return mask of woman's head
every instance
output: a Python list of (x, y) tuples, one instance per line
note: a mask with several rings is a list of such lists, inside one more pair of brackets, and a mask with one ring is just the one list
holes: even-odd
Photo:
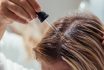
[(103, 48), (102, 43), (103, 29), (100, 20), (95, 16), (91, 14), (85, 13), (74, 13), (73, 15), (66, 17), (60, 19), (55, 22), (54, 25), (57, 29), (59, 32), (52, 30), (51, 28), (49, 29), (44, 37), (38, 45), (37, 48), (33, 49), (35, 50), (37, 59), (39, 59), (41, 62), (44, 69), (45, 67), (45, 70), (104, 70), (104, 46)]

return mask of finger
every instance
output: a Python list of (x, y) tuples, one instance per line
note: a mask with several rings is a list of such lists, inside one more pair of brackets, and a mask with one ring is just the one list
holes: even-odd
[(23, 10), (25, 9), (23, 9), (19, 6), (9, 1), (8, 2), (7, 8), (18, 16), (28, 21), (32, 20), (31, 19), (29, 15)]
[(29, 22), (25, 20), (18, 16), (12, 12), (6, 9), (4, 13), (4, 15), (8, 18), (13, 20), (14, 21), (15, 21), (25, 24)]
[(36, 17), (36, 12), (35, 11), (30, 5), (27, 1), (28, 0), (21, 0), (21, 3), (23, 7), (28, 13), (30, 15), (32, 19), (35, 17)]
[(9, 0), (12, 2), (23, 8), (30, 16), (32, 19), (36, 17), (36, 12), (35, 11), (27, 1), (28, 0)]
[(27, 0), (36, 12), (40, 12), (41, 10), (41, 8), (39, 4), (36, 0)]

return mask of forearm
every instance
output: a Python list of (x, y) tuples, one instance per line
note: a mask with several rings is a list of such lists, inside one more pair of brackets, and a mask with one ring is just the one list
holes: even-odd
[(0, 39), (1, 39), (3, 35), (8, 24), (12, 23), (12, 20), (4, 16), (0, 16)]
[(0, 39), (1, 39), (5, 31), (7, 25), (5, 24), (0, 23)]

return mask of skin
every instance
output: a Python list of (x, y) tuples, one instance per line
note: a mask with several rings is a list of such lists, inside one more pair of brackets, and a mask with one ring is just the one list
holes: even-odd
[(15, 21), (21, 23), (26, 24), (33, 19), (37, 17), (36, 12), (40, 12), (41, 10), (40, 6), (36, 0), (0, 0), (0, 38), (1, 38), (4, 32), (6, 27), (7, 27), (7, 25)]
[(71, 68), (64, 60), (60, 59), (61, 60), (56, 61), (53, 63), (48, 63), (46, 62), (41, 60), (41, 62), (42, 70), (73, 70)]
[[(37, 12), (41, 11), (40, 7), (37, 1), (35, 0), (0, 0), (0, 39), (1, 39), (6, 27), (7, 27), (7, 25), (14, 21), (15, 21), (25, 24), (32, 20), (33, 19), (37, 17), (36, 15), (36, 11)], [(60, 60), (52, 64), (49, 64), (43, 61), (42, 64), (42, 70), (71, 70), (69, 65), (64, 61), (62, 60)]]

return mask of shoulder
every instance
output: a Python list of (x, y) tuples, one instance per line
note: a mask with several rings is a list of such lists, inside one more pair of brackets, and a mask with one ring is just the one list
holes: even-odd
[[(0, 53), (0, 70), (29, 70), (23, 67), (23, 66), (18, 64), (14, 62), (13, 62), (5, 57), (3, 53)], [(31, 70), (32, 70), (32, 69), (31, 68)]]
[(2, 52), (1, 54), (0, 52), (0, 70), (6, 70), (5, 67), (6, 69), (5, 65), (5, 61), (7, 59), (5, 57)]

